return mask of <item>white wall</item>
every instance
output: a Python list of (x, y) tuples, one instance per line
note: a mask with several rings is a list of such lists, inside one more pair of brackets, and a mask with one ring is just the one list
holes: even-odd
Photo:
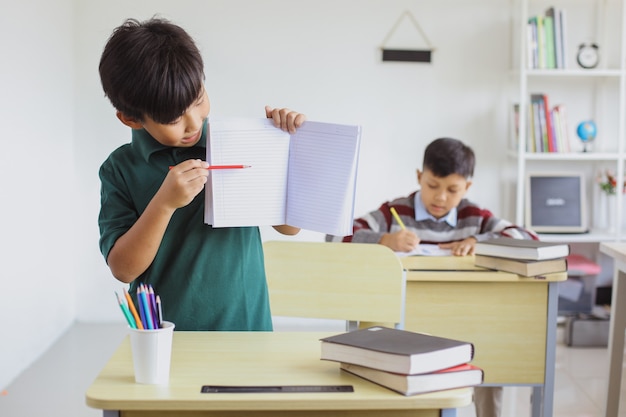
[[(420, 167), (423, 149), (434, 138), (446, 135), (461, 138), (475, 148), (478, 160), (476, 188), (469, 194), (499, 214), (500, 210), (499, 177), (493, 173), (501, 169), (508, 119), (505, 89), (509, 65), (509, 10), (506, 2), (495, 0), (471, 1), (398, 1), (321, 0), (313, 2), (226, 0), (172, 2), (155, 0), (131, 1), (112, 0), (105, 2), (79, 2), (76, 14), (78, 41), (76, 128), (78, 132), (91, 132), (76, 143), (84, 219), (80, 219), (83, 247), (78, 262), (78, 318), (82, 320), (119, 320), (120, 314), (112, 298), (112, 290), (122, 288), (110, 275), (97, 249), (98, 166), (113, 149), (129, 140), (130, 133), (115, 119), (113, 110), (101, 91), (97, 70), (100, 53), (110, 31), (127, 17), (143, 19), (159, 14), (183, 26), (196, 39), (205, 60), (207, 90), (212, 103), (211, 115), (263, 117), (263, 105), (288, 106), (303, 112), (312, 120), (363, 125), (363, 133), (355, 215), (361, 215), (388, 199), (407, 194), (416, 188), (415, 170)], [(412, 11), (436, 49), (431, 64), (381, 62), (379, 46), (404, 10)], [(398, 31), (404, 38), (391, 40), (421, 47), (423, 42), (418, 32), (406, 20), (407, 27)], [(300, 239), (320, 240), (323, 236), (313, 233), (303, 233)], [(264, 229), (264, 237), (275, 237), (272, 231)]]
[(0, 15), (0, 119), (2, 123), (0, 162), (0, 189), (3, 195), (0, 210), (0, 228), (3, 241), (0, 252), (0, 325), (3, 331), (0, 341), (0, 388), (4, 386), (39, 355), (68, 327), (75, 317), (75, 268), (73, 260), (80, 255), (72, 235), (74, 228), (73, 215), (82, 208), (76, 207), (73, 193), (76, 177), (74, 167), (74, 82), (72, 22), (72, 1), (29, 0), (4, 3)]
[[(112, 291), (123, 288), (111, 276), (98, 250), (99, 166), (113, 149), (129, 140), (131, 133), (116, 120), (113, 109), (101, 91), (97, 70), (100, 53), (112, 29), (128, 17), (143, 19), (159, 14), (186, 28), (197, 41), (205, 59), (207, 88), (212, 104), (211, 115), (263, 117), (263, 105), (287, 106), (306, 113), (311, 120), (363, 125), (363, 133), (355, 215), (360, 216), (386, 200), (412, 192), (416, 187), (415, 170), (420, 167), (424, 147), (438, 136), (453, 136), (464, 140), (476, 150), (478, 162), (475, 185), (468, 195), (501, 216), (502, 186), (498, 173), (507, 161), (503, 158), (508, 128), (509, 3), (499, 0), (387, 0), (383, 1), (321, 0), (306, 3), (283, 0), (180, 0), (176, 2), (162, 0), (56, 1), (17, 2), (2, 18), (2, 92), (5, 122), (5, 150), (1, 153), (5, 196), (2, 211), (7, 249), (2, 253), (4, 275), (0, 276), (0, 317), (8, 323), (9, 349), (0, 342), (0, 388), (25, 363), (14, 358), (30, 359), (74, 317), (82, 321), (121, 321)], [(431, 64), (381, 62), (379, 46), (405, 9), (414, 14), (436, 50)], [(419, 34), (406, 22), (387, 46), (425, 46)], [(7, 67), (6, 54), (20, 56), (19, 65)], [(299, 239), (322, 240), (322, 235), (303, 232)], [(265, 238), (275, 237), (271, 231), (263, 229)], [(71, 204), (74, 189), (78, 207)], [(44, 317), (46, 326), (36, 325)]]

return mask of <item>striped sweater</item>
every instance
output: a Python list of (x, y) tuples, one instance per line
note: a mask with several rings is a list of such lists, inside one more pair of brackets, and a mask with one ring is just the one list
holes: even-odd
[(493, 237), (502, 236), (523, 239), (538, 239), (537, 235), (533, 232), (517, 226), (508, 221), (494, 217), (489, 210), (483, 209), (466, 199), (462, 199), (457, 209), (457, 226), (452, 226), (446, 222), (437, 222), (430, 219), (415, 221), (415, 202), (416, 191), (411, 195), (388, 202), (382, 204), (379, 209), (355, 220), (353, 224), (353, 235), (344, 237), (327, 235), (325, 241), (365, 243), (378, 243), (384, 234), (398, 231), (400, 226), (393, 220), (390, 208), (394, 207), (408, 230), (412, 230), (420, 239), (420, 243), (429, 244), (444, 243), (462, 240), (469, 237), (473, 237), (480, 241)]

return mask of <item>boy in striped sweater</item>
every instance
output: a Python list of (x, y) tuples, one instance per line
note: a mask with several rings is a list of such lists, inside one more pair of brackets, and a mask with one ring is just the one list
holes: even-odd
[[(325, 241), (365, 243), (379, 243), (399, 252), (408, 252), (414, 250), (418, 244), (437, 244), (441, 248), (451, 250), (454, 255), (460, 256), (474, 254), (475, 242), (498, 236), (538, 240), (537, 235), (533, 232), (517, 226), (508, 221), (494, 217), (491, 212), (464, 198), (471, 184), (475, 163), (475, 156), (472, 149), (458, 140), (450, 138), (439, 138), (430, 143), (425, 150), (423, 164), (423, 171), (417, 170), (417, 178), (420, 189), (407, 196), (383, 203), (379, 208), (354, 221), (352, 236), (342, 237), (327, 235)], [(476, 387), (474, 398), (477, 417), (497, 417), (501, 415), (502, 387)], [(402, 224), (398, 223), (391, 211), (392, 207), (397, 212)]]
[[(494, 217), (491, 212), (464, 198), (472, 183), (475, 161), (474, 151), (457, 139), (447, 138), (439, 138), (429, 144), (424, 152), (423, 171), (417, 170), (417, 178), (420, 189), (407, 196), (383, 203), (378, 209), (354, 220), (352, 236), (341, 237), (328, 235), (326, 241), (365, 243), (379, 243), (399, 252), (408, 252), (414, 250), (419, 243), (430, 244), (438, 244), (440, 248), (450, 249), (454, 255), (460, 256), (473, 254), (475, 243), (496, 236), (504, 236), (523, 239), (538, 239), (535, 233), (517, 226), (508, 221)], [(391, 212), (391, 208), (395, 209), (404, 225), (398, 224)]]

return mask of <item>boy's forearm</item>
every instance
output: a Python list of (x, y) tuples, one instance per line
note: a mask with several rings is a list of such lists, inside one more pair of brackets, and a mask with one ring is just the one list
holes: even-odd
[(124, 283), (129, 283), (133, 281), (147, 269), (154, 260), (166, 229), (175, 210), (158, 205), (153, 200), (131, 228), (116, 241), (107, 258), (107, 262), (115, 278)]
[(520, 239), (527, 239), (532, 240), (537, 239), (536, 234), (532, 231), (516, 225), (507, 220), (496, 218), (494, 215), (484, 221), (485, 225), (480, 234), (475, 235), (476, 241), (481, 241), (492, 238), (501, 236), (505, 236)]
[(354, 243), (381, 243), (382, 245), (381, 239), (383, 239), (387, 232), (375, 232), (371, 230), (367, 229), (361, 229), (359, 230), (355, 230), (351, 241)]

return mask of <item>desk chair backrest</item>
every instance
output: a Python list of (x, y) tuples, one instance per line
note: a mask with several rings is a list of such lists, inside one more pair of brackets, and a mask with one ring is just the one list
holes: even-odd
[(385, 246), (374, 244), (287, 241), (264, 241), (265, 266), (269, 291), (271, 309), (274, 316), (343, 320), (350, 324), (346, 328), (366, 327), (374, 325), (402, 328), (404, 315), (405, 281), (402, 265), (395, 253)]

